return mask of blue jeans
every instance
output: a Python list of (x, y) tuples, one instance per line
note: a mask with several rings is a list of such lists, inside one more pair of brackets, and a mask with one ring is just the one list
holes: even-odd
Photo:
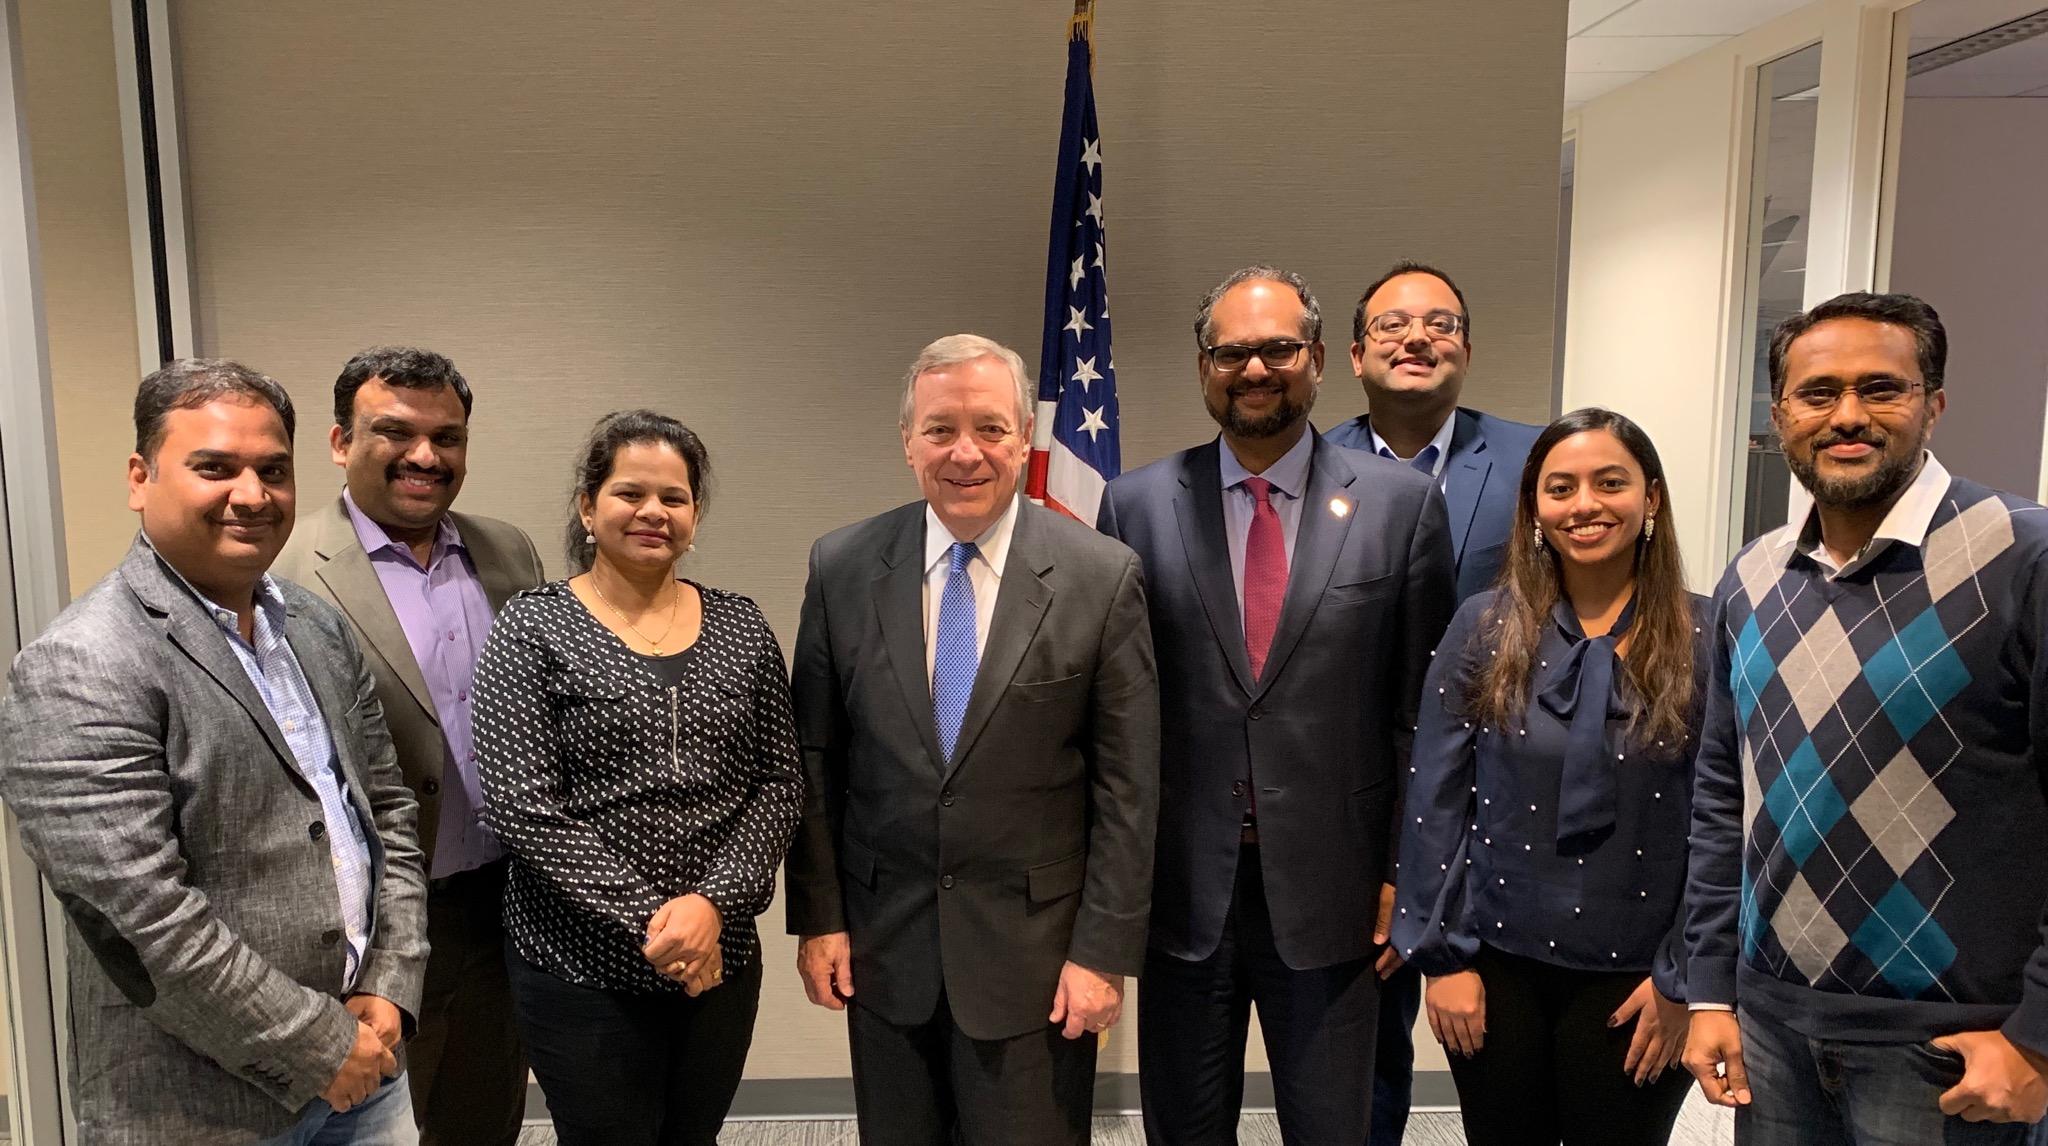
[(2034, 1142), (2034, 1127), (2025, 1124), (1972, 1122), (1940, 1112), (1938, 1097), (1962, 1079), (1962, 1057), (1924, 1042), (1862, 1043), (1812, 1039), (1746, 1008), (1739, 1011), (1744, 1062), (1755, 1101), (1736, 1110), (1735, 1137), (1738, 1146), (2013, 1146)]
[(417, 1146), (419, 1139), (414, 1120), (408, 1079), (403, 1075), (387, 1080), (367, 1099), (344, 1113), (336, 1113), (325, 1100), (316, 1099), (302, 1111), (299, 1122), (293, 1129), (268, 1141), (264, 1146)]

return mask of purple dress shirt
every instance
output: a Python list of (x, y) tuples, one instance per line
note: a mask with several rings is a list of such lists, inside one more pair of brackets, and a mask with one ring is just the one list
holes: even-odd
[(363, 514), (346, 491), (342, 495), (357, 536), (402, 627), (427, 687), (457, 776), (443, 776), (431, 878), (438, 879), (484, 865), (503, 856), (502, 846), (480, 820), (482, 801), (473, 742), (471, 701), (475, 667), (493, 622), (493, 610), (457, 528), (444, 516), (426, 566), (420, 566), (409, 546), (392, 540), (380, 525)]

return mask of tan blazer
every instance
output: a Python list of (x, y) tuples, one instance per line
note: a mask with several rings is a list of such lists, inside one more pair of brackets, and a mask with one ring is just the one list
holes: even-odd
[[(318, 510), (301, 517), (287, 545), (271, 569), (272, 574), (294, 581), (337, 606), (349, 621), (372, 674), (403, 774), (419, 803), (419, 836), (427, 871), (431, 872), (439, 822), (439, 795), (450, 760), (432, 698), (401, 625), (356, 534), (345, 504), (339, 496)], [(540, 558), (528, 534), (507, 522), (450, 511), (449, 516), (465, 543), (494, 613), (518, 592), (542, 583), (546, 578)]]

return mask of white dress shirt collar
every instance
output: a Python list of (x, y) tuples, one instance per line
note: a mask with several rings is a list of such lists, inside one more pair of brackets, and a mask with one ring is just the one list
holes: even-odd
[[(1441, 476), (1447, 461), (1455, 429), (1456, 413), (1454, 409), (1445, 419), (1432, 439), (1424, 448), (1435, 446), (1437, 451), (1431, 472), (1433, 476)], [(1388, 453), (1403, 462), (1411, 462), (1412, 458), (1402, 456), (1384, 441), (1373, 427), (1369, 416), (1366, 423), (1374, 453)]]
[[(1005, 512), (986, 530), (973, 540), (980, 558), (987, 563), (998, 579), (1002, 576), (1021, 502), (1014, 498)], [(956, 539), (927, 502), (925, 518), (925, 573), (930, 574), (937, 565), (945, 561), (949, 550)]]
[(1951, 475), (1930, 452), (1923, 452), (1923, 463), (1918, 474), (1893, 504), (1868, 543), (1846, 563), (1838, 565), (1823, 541), (1817, 507), (1810, 508), (1799, 531), (1798, 550), (1829, 571), (1831, 579), (1839, 578), (1868, 563), (1896, 541), (1918, 548), (1923, 545), (1931, 523), (1951, 483)]

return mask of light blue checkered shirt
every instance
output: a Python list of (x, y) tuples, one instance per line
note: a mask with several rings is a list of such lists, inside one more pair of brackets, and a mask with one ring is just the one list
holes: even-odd
[(228, 642), (290, 748), (294, 764), (318, 794), (331, 852), (347, 945), (343, 992), (353, 988), (367, 946), (373, 911), (371, 861), (362, 825), (350, 804), (330, 730), (317, 705), (312, 689), (283, 632), (287, 606), (272, 579), (266, 575), (257, 589), (253, 644), (240, 636), (237, 616), (194, 590), (194, 594), (221, 627)]

